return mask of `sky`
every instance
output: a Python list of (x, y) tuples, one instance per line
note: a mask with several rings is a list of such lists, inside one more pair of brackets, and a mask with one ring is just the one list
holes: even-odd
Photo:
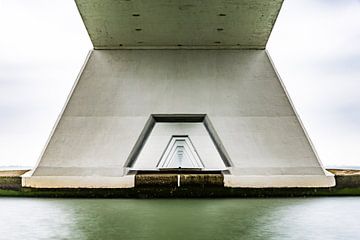
[[(324, 166), (360, 166), (360, 0), (285, 0), (281, 11), (268, 43), (267, 48), (307, 132)], [(0, 0), (0, 27), (1, 31), (0, 44), (0, 166), (33, 166), (39, 158), (57, 118), (61, 111), (72, 86), (92, 45), (73, 0)]]

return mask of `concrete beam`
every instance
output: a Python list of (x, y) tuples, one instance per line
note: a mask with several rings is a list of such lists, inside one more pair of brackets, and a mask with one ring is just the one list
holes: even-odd
[(110, 0), (76, 0), (76, 3), (95, 49), (162, 48), (197, 48), (201, 49), (214, 48), (264, 49), (282, 4), (283, 0), (273, 0), (269, 1), (257, 0), (210, 0), (202, 1), (184, 0), (180, 1), (176, 0), (120, 0), (116, 1)]

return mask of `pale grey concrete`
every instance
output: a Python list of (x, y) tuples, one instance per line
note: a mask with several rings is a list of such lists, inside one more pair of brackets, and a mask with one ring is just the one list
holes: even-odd
[(308, 140), (265, 51), (261, 50), (94, 50), (85, 67), (36, 169), (22, 183), (27, 186), (46, 187), (106, 187), (133, 186), (133, 178), (128, 176), (124, 182), (126, 161), (148, 119), (151, 114), (207, 114), (231, 160), (230, 174), (225, 177), (225, 186), (242, 187), (295, 187), (330, 186), (335, 184), (333, 176), (326, 174)]
[(136, 47), (145, 48), (151, 47), (166, 48), (180, 47), (187, 48), (241, 48), (264, 49), (277, 16), (280, 10), (283, 0), (273, 0), (269, 1), (259, 0), (180, 0), (116, 0), (95, 0), (91, 1), (85, 0), (76, 0), (77, 5), (95, 49), (111, 49), (132, 48)]
[(137, 170), (157, 170), (157, 165), (163, 154), (172, 135), (186, 135), (190, 137), (191, 141), (204, 165), (204, 170), (225, 170), (227, 169), (207, 131), (203, 123), (157, 123), (151, 133), (137, 159), (133, 168)]

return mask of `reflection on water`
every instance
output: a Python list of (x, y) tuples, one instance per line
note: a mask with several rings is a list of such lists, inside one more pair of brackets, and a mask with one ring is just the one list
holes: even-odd
[(359, 239), (360, 233), (360, 198), (342, 198), (277, 199), (247, 199), (193, 200), (150, 200), (98, 199), (47, 199), (25, 198), (0, 198), (0, 239), (122, 239), (208, 239), (252, 239)]

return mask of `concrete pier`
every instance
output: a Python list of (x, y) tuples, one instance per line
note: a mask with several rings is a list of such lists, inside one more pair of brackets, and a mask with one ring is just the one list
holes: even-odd
[(282, 4), (282, 0), (265, 1), (259, 0), (210, 0), (205, 2), (197, 1), (158, 0), (148, 1), (76, 0), (77, 6), (94, 47), (90, 52), (35, 168), (22, 177), (22, 186), (32, 188), (119, 188), (136, 189), (136, 184), (145, 183), (149, 176), (131, 174), (135, 172), (157, 172), (154, 178), (165, 182), (172, 181), (172, 177), (161, 172), (164, 168), (197, 169), (195, 175), (179, 174), (176, 178), (176, 184), (180, 189), (182, 183), (213, 180), (214, 175), (206, 177), (205, 172), (214, 171), (221, 172), (222, 184), (227, 188), (308, 188), (331, 187), (335, 185), (334, 175), (324, 169), (279, 76), (265, 48), (272, 29)]

